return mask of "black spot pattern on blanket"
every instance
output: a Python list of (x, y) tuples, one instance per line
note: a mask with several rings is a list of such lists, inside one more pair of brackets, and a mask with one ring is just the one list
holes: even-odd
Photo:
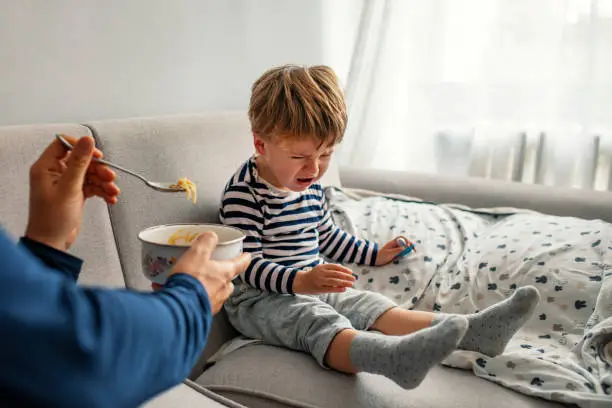
[(481, 358), (477, 358), (475, 361), (477, 365), (481, 367), (481, 368), (485, 368), (487, 363), (485, 359)]
[(587, 302), (583, 300), (576, 300), (574, 304), (575, 308), (577, 309), (581, 309), (587, 307)]
[(539, 276), (535, 278), (535, 282), (539, 284), (545, 284), (549, 281), (548, 280), (547, 276), (543, 275), (544, 276)]

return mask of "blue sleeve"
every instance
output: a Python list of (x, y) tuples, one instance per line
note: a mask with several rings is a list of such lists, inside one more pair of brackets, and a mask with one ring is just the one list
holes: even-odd
[(0, 391), (3, 401), (11, 401), (13, 406), (118, 407), (138, 406), (151, 397), (181, 382), (188, 375), (205, 345), (211, 325), (211, 306), (206, 291), (196, 279), (184, 274), (177, 274), (169, 280), (166, 288), (157, 293), (140, 293), (124, 290), (96, 289), (77, 286), (73, 279), (52, 271), (46, 265), (23, 248), (17, 247), (0, 230), (0, 275), (3, 279), (0, 288), (0, 362)]
[(20, 240), (20, 245), (24, 247), (43, 262), (48, 267), (76, 281), (80, 273), (83, 261), (67, 253), (30, 239), (26, 237), (22, 237)]

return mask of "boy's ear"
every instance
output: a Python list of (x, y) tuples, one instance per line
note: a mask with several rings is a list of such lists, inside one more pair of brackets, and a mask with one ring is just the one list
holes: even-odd
[(265, 141), (257, 134), (253, 132), (253, 137), (254, 145), (256, 152), (260, 155), (264, 155), (265, 153)]

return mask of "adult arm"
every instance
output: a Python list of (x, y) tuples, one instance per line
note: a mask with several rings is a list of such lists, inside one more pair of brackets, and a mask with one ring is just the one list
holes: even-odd
[(0, 234), (0, 255), (3, 281), (0, 287), (0, 359), (3, 365), (0, 375), (0, 394), (5, 400), (14, 401), (16, 406), (136, 406), (183, 380), (189, 373), (205, 345), (210, 328), (212, 315), (210, 301), (202, 284), (191, 276), (179, 273), (172, 276), (164, 289), (156, 293), (140, 293), (118, 290), (83, 288), (62, 274), (54, 273), (48, 267), (22, 248), (15, 247), (6, 236)]

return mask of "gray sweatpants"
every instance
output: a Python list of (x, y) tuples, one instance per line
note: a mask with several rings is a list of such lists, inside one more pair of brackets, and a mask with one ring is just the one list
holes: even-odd
[(270, 344), (310, 353), (322, 367), (326, 367), (324, 361), (328, 347), (337, 333), (345, 329), (366, 330), (386, 311), (397, 305), (379, 293), (349, 289), (342, 293), (315, 295), (288, 295), (265, 292), (243, 283), (237, 283), (234, 291), (225, 305), (230, 321), (235, 328), (245, 336), (263, 341)]

